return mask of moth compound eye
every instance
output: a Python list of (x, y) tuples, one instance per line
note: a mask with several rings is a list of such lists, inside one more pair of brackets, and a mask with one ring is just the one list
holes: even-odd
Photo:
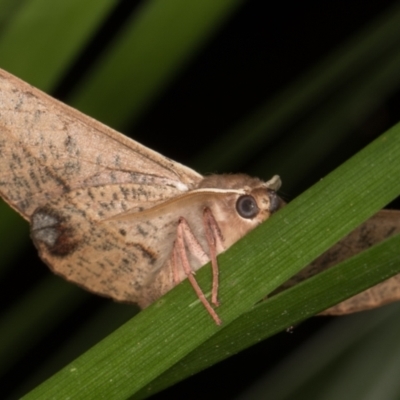
[(244, 218), (248, 219), (252, 219), (253, 218), (259, 213), (259, 209), (256, 201), (252, 196), (248, 195), (244, 195), (239, 197), (236, 203), (236, 209), (239, 215)]

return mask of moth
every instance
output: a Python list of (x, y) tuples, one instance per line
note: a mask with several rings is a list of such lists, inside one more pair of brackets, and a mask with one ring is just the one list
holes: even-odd
[[(57, 274), (92, 292), (123, 302), (136, 303), (145, 308), (187, 277), (200, 300), (218, 325), (221, 321), (214, 308), (218, 305), (218, 273), (217, 256), (255, 227), (268, 218), (285, 204), (277, 194), (281, 184), (280, 178), (275, 176), (266, 182), (241, 174), (204, 176), (149, 149), (89, 117), (61, 103), (8, 73), (0, 69), (0, 196), (30, 223), (32, 238), (44, 262)], [(400, 231), (400, 217), (397, 211), (381, 211), (350, 234), (299, 274), (277, 290), (282, 290), (346, 258), (395, 233)], [(400, 299), (400, 277), (396, 276), (328, 310), (324, 314), (340, 314), (362, 310)], [(210, 301), (199, 286), (193, 274), (210, 260), (212, 265), (213, 281)]]
[[(218, 275), (217, 256), (280, 208), (282, 203), (276, 192), (281, 184), (278, 175), (266, 182), (242, 174), (232, 175), (215, 175), (206, 177), (143, 146), (106, 126), (59, 102), (35, 88), (0, 69), (0, 194), (7, 203), (30, 222), (32, 238), (42, 259), (54, 272), (92, 292), (123, 302), (138, 303), (142, 308), (149, 305), (184, 279), (188, 278), (201, 301), (218, 325), (222, 322), (214, 309), (218, 304)], [(210, 302), (197, 283), (193, 273), (211, 260), (214, 277)]]

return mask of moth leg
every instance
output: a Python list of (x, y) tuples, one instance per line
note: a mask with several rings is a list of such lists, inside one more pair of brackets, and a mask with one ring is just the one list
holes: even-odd
[(177, 236), (173, 251), (175, 253), (173, 256), (175, 260), (179, 259), (186, 275), (198, 297), (217, 325), (223, 323), (206, 298), (203, 292), (195, 279), (194, 274), (195, 273), (192, 269), (187, 255), (185, 243), (185, 238), (187, 239), (186, 243), (191, 246), (191, 250), (195, 250), (195, 253), (204, 254), (207, 258), (206, 262), (208, 262), (208, 258), (200, 245), (194, 236), (189, 226), (184, 218), (180, 218), (177, 230)]
[(175, 242), (173, 249), (172, 254), (171, 266), (172, 264), (172, 270), (174, 286), (175, 286), (180, 283), (178, 267), (178, 258), (176, 249), (177, 245)]
[(219, 270), (217, 260), (217, 246), (222, 247), (222, 243), (223, 239), (221, 232), (217, 223), (210, 209), (208, 207), (204, 209), (203, 220), (205, 231), (206, 238), (209, 249), (211, 262), (212, 266), (213, 275), (212, 294), (212, 298), (211, 302), (216, 306), (220, 305), (219, 304), (218, 298), (219, 276)]
[[(201, 245), (193, 234), (189, 226), (186, 221), (182, 218), (179, 222), (179, 224), (183, 224), (182, 231), (184, 234), (183, 236), (187, 238), (186, 243), (190, 245), (190, 250), (192, 255), (199, 261), (201, 265), (207, 264), (210, 260)], [(178, 265), (177, 261), (179, 256), (174, 250), (172, 253), (172, 270), (174, 283), (174, 287), (182, 281), (179, 276), (179, 272), (177, 267)], [(192, 271), (193, 275), (196, 271)], [(179, 232), (176, 233), (179, 234)]]
[[(190, 254), (194, 257), (199, 261), (200, 265), (204, 265), (210, 261), (209, 257), (204, 250), (202, 246), (196, 238), (186, 220), (182, 216), (178, 223), (177, 236), (180, 232), (184, 238), (184, 241), (190, 250)], [(173, 270), (173, 275), (174, 283), (176, 284), (180, 283), (182, 279), (179, 278), (179, 271), (175, 267)], [(172, 264), (176, 266), (177, 262), (176, 254), (174, 252), (173, 255)], [(195, 271), (191, 272), (195, 274)]]

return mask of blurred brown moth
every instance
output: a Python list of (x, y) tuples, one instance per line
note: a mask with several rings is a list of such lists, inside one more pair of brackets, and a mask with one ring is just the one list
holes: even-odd
[[(57, 101), (8, 73), (0, 69), (0, 194), (6, 202), (30, 222), (32, 238), (42, 259), (54, 272), (94, 293), (110, 297), (118, 301), (137, 303), (142, 307), (146, 307), (187, 277), (200, 299), (217, 324), (222, 322), (211, 305), (217, 306), (218, 279), (217, 256), (278, 209), (282, 203), (276, 193), (280, 186), (280, 179), (276, 176), (267, 182), (244, 175), (217, 175), (206, 177), (147, 148), (104, 125)], [(194, 278), (194, 272), (210, 260), (213, 268), (213, 284), (210, 304)]]
[[(382, 210), (366, 221), (324, 253), (313, 262), (275, 291), (276, 293), (293, 286), (302, 281), (335, 265), (392, 236), (400, 233), (400, 210)], [(378, 307), (388, 303), (400, 300), (400, 274), (398, 274), (322, 312), (318, 315), (342, 315), (361, 311)]]

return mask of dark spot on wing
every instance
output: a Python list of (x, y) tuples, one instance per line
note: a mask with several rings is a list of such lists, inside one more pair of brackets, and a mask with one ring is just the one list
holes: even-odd
[(47, 250), (54, 256), (61, 257), (69, 256), (77, 249), (79, 242), (74, 228), (68, 222), (69, 218), (64, 216), (62, 213), (48, 206), (47, 206), (37, 208), (31, 217), (31, 235), (34, 242), (39, 248), (41, 244), (46, 246)]

